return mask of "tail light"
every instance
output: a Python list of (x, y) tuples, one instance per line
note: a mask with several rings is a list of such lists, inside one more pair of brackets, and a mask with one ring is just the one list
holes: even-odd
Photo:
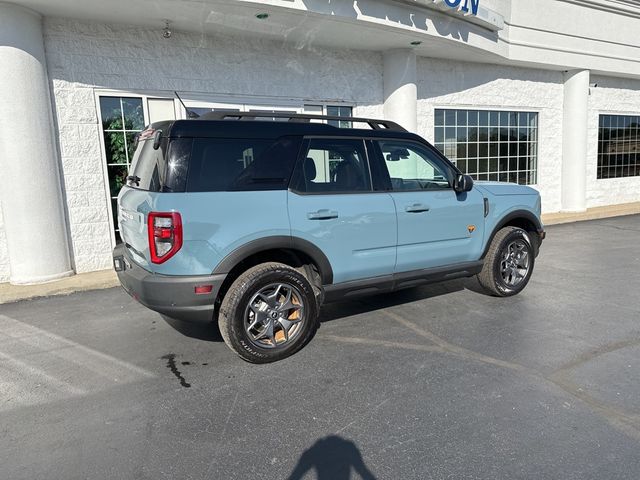
[(182, 246), (183, 238), (181, 215), (175, 212), (150, 212), (148, 215), (148, 231), (150, 255), (152, 263), (160, 264), (165, 262), (179, 251)]

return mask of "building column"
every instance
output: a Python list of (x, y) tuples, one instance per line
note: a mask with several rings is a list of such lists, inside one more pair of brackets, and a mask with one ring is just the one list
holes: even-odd
[(416, 56), (414, 51), (410, 49), (395, 49), (385, 52), (383, 56), (384, 70), (383, 82), (384, 86), (384, 118), (394, 121), (411, 132), (417, 132), (417, 105)]
[(564, 73), (563, 135), (562, 167), (561, 188), (561, 206), (563, 212), (578, 212), (586, 210), (586, 186), (588, 123), (588, 107), (590, 74), (589, 70), (575, 70)]
[(69, 251), (56, 144), (54, 140), (53, 119), (45, 59), (41, 17), (36, 13), (16, 5), (0, 3), (0, 110), (0, 194), (9, 254), (10, 282), (16, 284), (40, 283), (71, 275)]

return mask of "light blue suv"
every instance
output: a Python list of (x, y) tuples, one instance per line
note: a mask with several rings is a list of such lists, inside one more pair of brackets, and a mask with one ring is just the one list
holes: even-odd
[[(305, 115), (213, 112), (201, 118), (153, 124), (140, 134), (131, 170), (118, 198), (118, 218), (122, 241), (114, 251), (114, 265), (125, 291), (148, 308), (173, 318), (210, 322), (216, 319), (225, 342), (246, 361), (260, 363), (275, 361), (293, 354), (310, 341), (317, 329), (319, 308), (323, 303), (475, 275), (490, 295), (507, 296), (517, 294), (528, 284), (545, 231), (540, 220), (541, 203), (538, 192), (526, 186), (493, 182), (473, 182), (425, 140), (389, 121)], [(359, 122), (368, 128), (341, 128), (309, 120)]]

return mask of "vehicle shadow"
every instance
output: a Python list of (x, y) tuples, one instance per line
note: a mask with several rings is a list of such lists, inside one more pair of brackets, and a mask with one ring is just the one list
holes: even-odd
[(320, 312), (320, 322), (324, 323), (350, 316), (374, 311), (409, 303), (428, 299), (464, 290), (469, 290), (478, 293), (484, 293), (474, 277), (466, 279), (459, 279), (401, 290), (372, 296), (364, 296), (352, 300), (324, 305)]
[(330, 435), (317, 441), (308, 449), (304, 451), (287, 480), (300, 480), (311, 470), (315, 470), (317, 480), (350, 480), (352, 470), (358, 474), (363, 480), (375, 480), (375, 476), (365, 465), (360, 452), (353, 442), (336, 435)]
[(224, 342), (218, 327), (217, 321), (207, 322), (209, 323), (193, 322), (186, 322), (163, 315), (161, 315), (164, 321), (175, 330), (186, 337), (212, 342)]
[[(320, 311), (320, 322), (323, 323), (351, 316), (436, 297), (449, 294), (467, 289), (479, 293), (483, 293), (475, 278), (454, 280), (377, 295), (360, 297), (340, 302), (323, 305)], [(175, 330), (186, 337), (212, 342), (223, 342), (218, 326), (217, 317), (210, 323), (187, 322), (161, 315), (165, 322)]]

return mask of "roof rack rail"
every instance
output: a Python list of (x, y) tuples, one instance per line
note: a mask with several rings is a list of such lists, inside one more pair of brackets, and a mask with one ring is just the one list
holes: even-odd
[(345, 121), (361, 123), (365, 123), (375, 130), (389, 130), (406, 132), (407, 130), (402, 127), (398, 124), (389, 120), (382, 120), (366, 118), (324, 115), (312, 114), (295, 114), (284, 112), (269, 112), (261, 111), (247, 112), (225, 111), (213, 111), (200, 116), (198, 120), (215, 120), (236, 119), (241, 120), (245, 119), (250, 120), (256, 118), (286, 118), (291, 122), (308, 122), (313, 119), (326, 120)]

